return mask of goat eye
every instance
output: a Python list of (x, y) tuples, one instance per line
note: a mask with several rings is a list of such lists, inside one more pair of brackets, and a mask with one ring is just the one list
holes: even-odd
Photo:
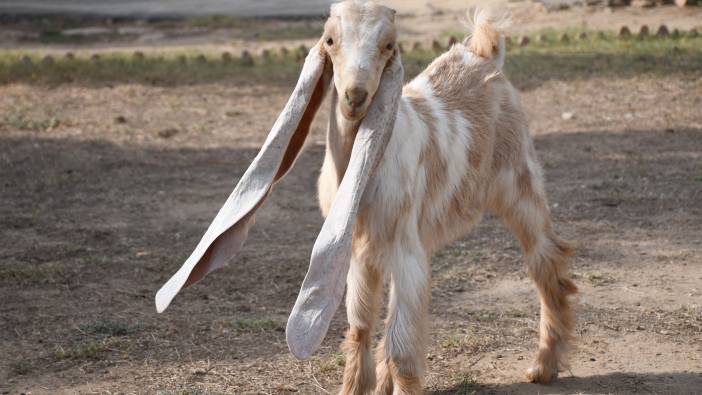
[(393, 49), (394, 48), (394, 44), (393, 43), (389, 43), (388, 45), (387, 43), (386, 49), (389, 51)]
[(334, 44), (334, 40), (332, 38), (328, 38), (326, 41), (326, 43), (328, 46), (332, 46)]

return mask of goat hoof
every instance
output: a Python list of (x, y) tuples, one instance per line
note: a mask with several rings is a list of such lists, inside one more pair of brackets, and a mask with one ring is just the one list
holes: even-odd
[(554, 368), (549, 368), (542, 365), (537, 365), (526, 370), (526, 379), (533, 383), (547, 384), (557, 378), (558, 374), (558, 370)]

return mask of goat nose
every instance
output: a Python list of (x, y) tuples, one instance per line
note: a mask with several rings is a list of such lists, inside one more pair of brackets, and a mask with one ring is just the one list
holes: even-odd
[(359, 107), (364, 104), (367, 98), (368, 93), (365, 89), (361, 88), (354, 88), (346, 90), (345, 95), (346, 100), (349, 106), (355, 108)]

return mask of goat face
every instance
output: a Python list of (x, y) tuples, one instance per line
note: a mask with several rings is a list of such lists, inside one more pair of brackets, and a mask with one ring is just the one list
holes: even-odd
[(332, 5), (330, 16), (326, 23), (322, 40), (329, 60), (333, 63), (334, 84), (339, 98), (337, 111), (350, 121), (358, 121), (365, 116), (378, 88), (379, 82), (384, 69), (397, 50), (394, 20), (395, 10), (371, 2), (361, 3), (353, 0)]

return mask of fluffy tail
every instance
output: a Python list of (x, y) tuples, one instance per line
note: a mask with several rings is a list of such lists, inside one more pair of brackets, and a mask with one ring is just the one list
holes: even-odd
[(470, 10), (467, 13), (467, 26), (470, 32), (469, 36), (466, 38), (465, 43), (469, 50), (478, 56), (486, 59), (490, 59), (494, 58), (501, 68), (504, 63), (505, 51), (505, 41), (503, 32), (510, 24), (509, 16), (505, 12), (499, 13), (493, 10), (485, 8), (475, 8), (474, 12)]

